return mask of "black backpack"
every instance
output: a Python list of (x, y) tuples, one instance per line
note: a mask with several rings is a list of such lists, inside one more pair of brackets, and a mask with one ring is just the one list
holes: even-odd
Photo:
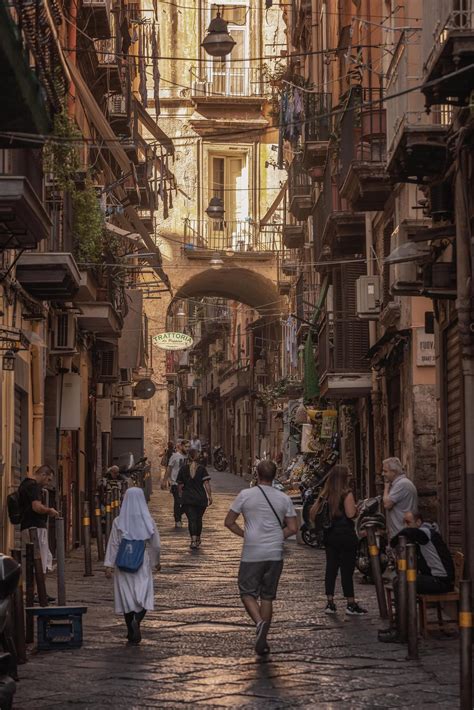
[(319, 507), (313, 525), (313, 532), (315, 533), (319, 540), (323, 541), (324, 534), (331, 526), (332, 522), (331, 517), (328, 500), (321, 495), (318, 500), (319, 502)]
[(12, 525), (16, 525), (21, 523), (22, 515), (20, 500), (20, 495), (18, 490), (7, 496), (7, 509), (9, 520)]

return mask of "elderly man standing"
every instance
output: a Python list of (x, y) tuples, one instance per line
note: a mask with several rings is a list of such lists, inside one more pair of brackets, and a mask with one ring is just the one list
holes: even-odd
[(416, 487), (406, 476), (399, 458), (393, 457), (383, 460), (383, 477), (384, 483), (383, 502), (386, 512), (387, 524), (390, 541), (405, 527), (404, 520), (404, 515), (408, 512), (417, 510), (418, 506), (418, 500)]

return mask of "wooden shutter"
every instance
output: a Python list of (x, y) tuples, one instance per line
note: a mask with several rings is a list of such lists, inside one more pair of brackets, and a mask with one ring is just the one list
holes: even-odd
[(442, 409), (445, 413), (444, 432), (444, 503), (443, 520), (448, 544), (450, 548), (462, 550), (463, 546), (464, 522), (464, 491), (463, 480), (465, 464), (464, 459), (464, 415), (461, 358), (461, 351), (458, 328), (458, 322), (450, 324), (444, 332), (444, 400), (442, 404)]
[(339, 265), (335, 270), (334, 268), (332, 281), (333, 285), (334, 320), (334, 350), (333, 355), (334, 371), (339, 372), (364, 372), (369, 370), (369, 364), (365, 357), (369, 348), (369, 337), (368, 322), (359, 320), (356, 313), (356, 280), (366, 273), (366, 265), (364, 261)]

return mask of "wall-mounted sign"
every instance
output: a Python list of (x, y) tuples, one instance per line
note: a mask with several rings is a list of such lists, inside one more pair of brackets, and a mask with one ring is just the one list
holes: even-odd
[(167, 332), (153, 336), (153, 343), (158, 347), (167, 350), (184, 350), (191, 347), (193, 344), (193, 338), (188, 334), (177, 332)]
[(11, 350), (16, 351), (22, 349), (29, 349), (29, 341), (21, 330), (7, 326), (0, 326), (0, 350)]
[(436, 362), (435, 343), (434, 334), (427, 334), (422, 326), (416, 329), (416, 365), (420, 367), (427, 366), (435, 366)]

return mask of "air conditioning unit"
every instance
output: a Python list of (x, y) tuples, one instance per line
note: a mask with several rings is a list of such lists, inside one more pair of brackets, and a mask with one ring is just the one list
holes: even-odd
[(54, 318), (51, 336), (51, 353), (55, 354), (59, 353), (63, 354), (75, 352), (76, 340), (76, 315), (70, 312), (63, 312), (55, 315)]
[(357, 315), (359, 319), (368, 320), (377, 320), (381, 309), (381, 276), (360, 276), (356, 282), (356, 287)]
[(98, 351), (97, 376), (97, 380), (100, 382), (115, 382), (118, 378), (118, 353), (117, 349), (106, 349)]
[(107, 102), (108, 106), (108, 110), (110, 115), (122, 115), (126, 114), (126, 99), (124, 95), (118, 94), (113, 94), (108, 96)]
[(393, 278), (391, 281), (390, 291), (394, 295), (417, 296), (422, 295), (423, 285), (422, 270), (420, 265), (415, 262), (407, 262), (393, 265)]

